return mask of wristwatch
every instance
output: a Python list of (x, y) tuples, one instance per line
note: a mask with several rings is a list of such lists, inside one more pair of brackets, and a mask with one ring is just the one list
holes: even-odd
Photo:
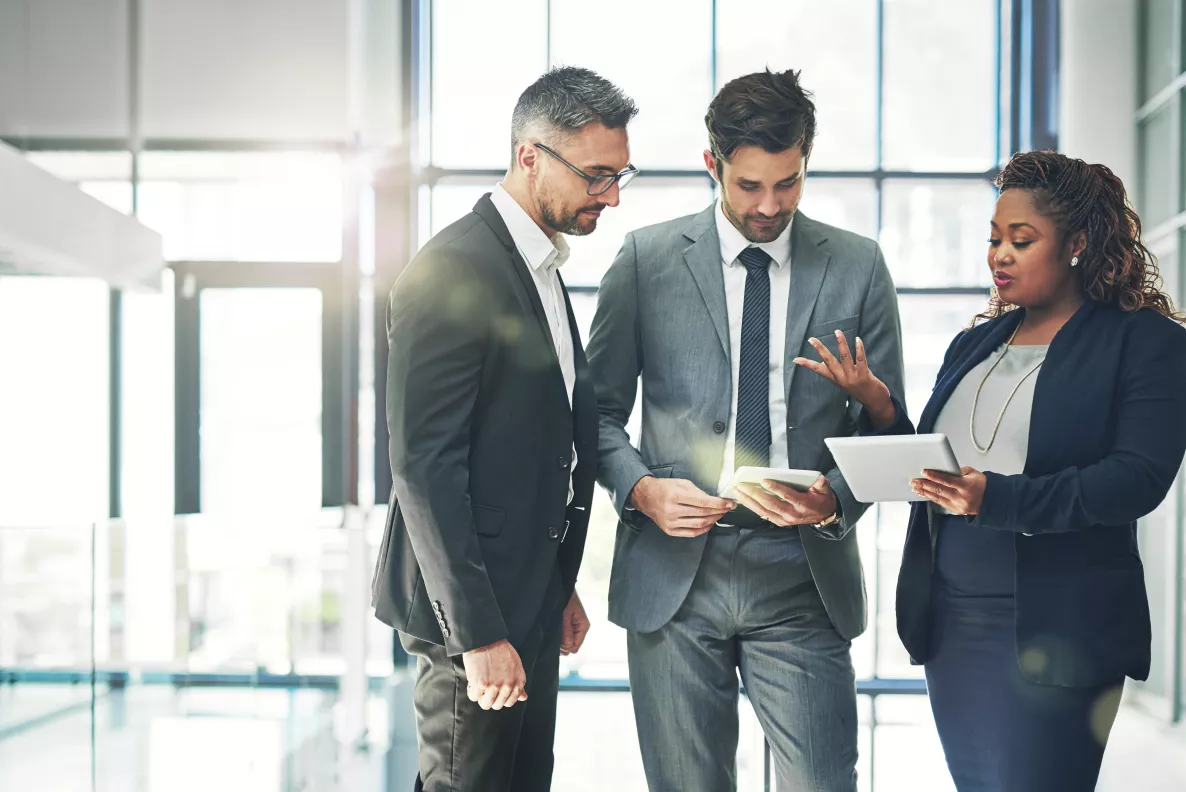
[(817, 529), (825, 528), (839, 522), (841, 518), (839, 510), (838, 508), (833, 514), (822, 521), (814, 524), (813, 527)]
[(836, 499), (836, 509), (832, 515), (817, 523), (813, 524), (813, 527), (817, 529), (825, 528), (833, 525), (837, 523), (841, 520), (842, 516), (841, 504), (838, 497)]

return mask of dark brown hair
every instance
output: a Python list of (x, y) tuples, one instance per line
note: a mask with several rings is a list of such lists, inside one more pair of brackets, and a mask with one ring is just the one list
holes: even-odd
[(723, 163), (729, 161), (737, 150), (744, 146), (758, 146), (768, 153), (779, 153), (799, 144), (805, 158), (809, 156), (816, 130), (815, 108), (810, 93), (801, 87), (798, 72), (791, 70), (775, 73), (768, 69), (731, 80), (721, 89), (711, 103), (705, 118), (710, 148), (717, 161), (718, 177)]
[[(1085, 233), (1086, 243), (1075, 272), (1085, 295), (1092, 301), (1118, 306), (1127, 312), (1148, 308), (1178, 321), (1186, 320), (1175, 308), (1170, 297), (1162, 291), (1162, 281), (1155, 258), (1141, 240), (1141, 220), (1128, 202), (1123, 182), (1108, 168), (1051, 151), (1035, 151), (1015, 154), (994, 181), (1001, 193), (1011, 189), (1022, 189), (1030, 193), (1039, 212), (1055, 224), (1061, 246), (1079, 232)], [(975, 319), (995, 319), (1010, 310), (993, 288), (989, 308)]]

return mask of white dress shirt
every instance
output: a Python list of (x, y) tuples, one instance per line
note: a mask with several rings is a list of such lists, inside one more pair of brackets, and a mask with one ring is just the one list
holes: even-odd
[[(574, 345), (567, 312), (563, 287), (558, 276), (559, 269), (570, 257), (570, 249), (563, 234), (556, 233), (554, 244), (511, 195), (499, 183), (491, 191), (491, 200), (505, 223), (516, 247), (531, 272), (548, 321), (571, 408), (575, 383), (575, 368)], [(574, 445), (570, 473), (568, 503), (572, 501), (574, 494), (571, 473), (577, 466), (577, 457)]]
[(748, 271), (738, 258), (741, 252), (750, 246), (760, 248), (773, 259), (770, 271), (769, 405), (772, 440), (769, 457), (771, 467), (788, 468), (787, 423), (787, 407), (784, 375), (786, 334), (791, 280), (791, 224), (772, 242), (755, 244), (748, 241), (726, 216), (718, 200), (716, 224), (720, 242), (729, 330), (732, 392), (723, 462), (719, 480), (718, 493), (726, 491), (735, 471), (736, 430), (741, 342), (745, 285)]

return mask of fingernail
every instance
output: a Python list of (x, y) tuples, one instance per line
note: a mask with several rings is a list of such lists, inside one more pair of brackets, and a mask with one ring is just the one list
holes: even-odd
[(818, 339), (814, 337), (810, 338), (809, 339), (809, 343), (813, 344), (813, 345), (819, 343)]
[(835, 335), (839, 337), (839, 336), (843, 335), (842, 334), (841, 330), (837, 329), (835, 332)]

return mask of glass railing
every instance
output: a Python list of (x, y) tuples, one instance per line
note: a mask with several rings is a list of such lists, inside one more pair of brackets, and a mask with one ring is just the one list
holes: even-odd
[[(411, 670), (405, 658), (393, 661), (393, 633), (373, 618), (369, 606), (371, 574), (382, 534), (384, 509), (348, 508), (302, 514), (198, 515), (53, 527), (0, 527), (0, 788), (151, 792), (186, 790), (346, 790), (366, 792), (409, 789), (415, 770), (415, 734), (410, 700)], [(870, 632), (853, 646), (860, 684), (860, 775), (862, 792), (916, 788), (920, 772), (928, 777), (927, 789), (946, 790), (941, 755), (924, 696), (893, 694), (921, 692), (921, 680), (892, 636), (892, 588), (901, 546), (896, 514), (872, 510), (858, 528), (871, 602)], [(563, 659), (562, 692), (556, 742), (557, 778), (566, 790), (635, 789), (643, 784), (626, 672), (624, 632), (607, 622), (606, 606), (614, 517), (607, 501), (599, 496), (579, 589), (595, 626), (580, 654)], [(741, 790), (768, 789), (769, 762), (761, 731), (745, 699), (737, 764)]]
[(58, 527), (0, 527), (0, 789), (157, 791), (162, 790), (385, 790), (390, 727), (390, 688), (407, 681), (407, 673), (393, 673), (391, 633), (369, 617), (367, 595), (376, 536), (362, 511), (338, 509), (306, 515), (260, 515), (239, 519), (197, 515), (154, 521), (114, 521)]

